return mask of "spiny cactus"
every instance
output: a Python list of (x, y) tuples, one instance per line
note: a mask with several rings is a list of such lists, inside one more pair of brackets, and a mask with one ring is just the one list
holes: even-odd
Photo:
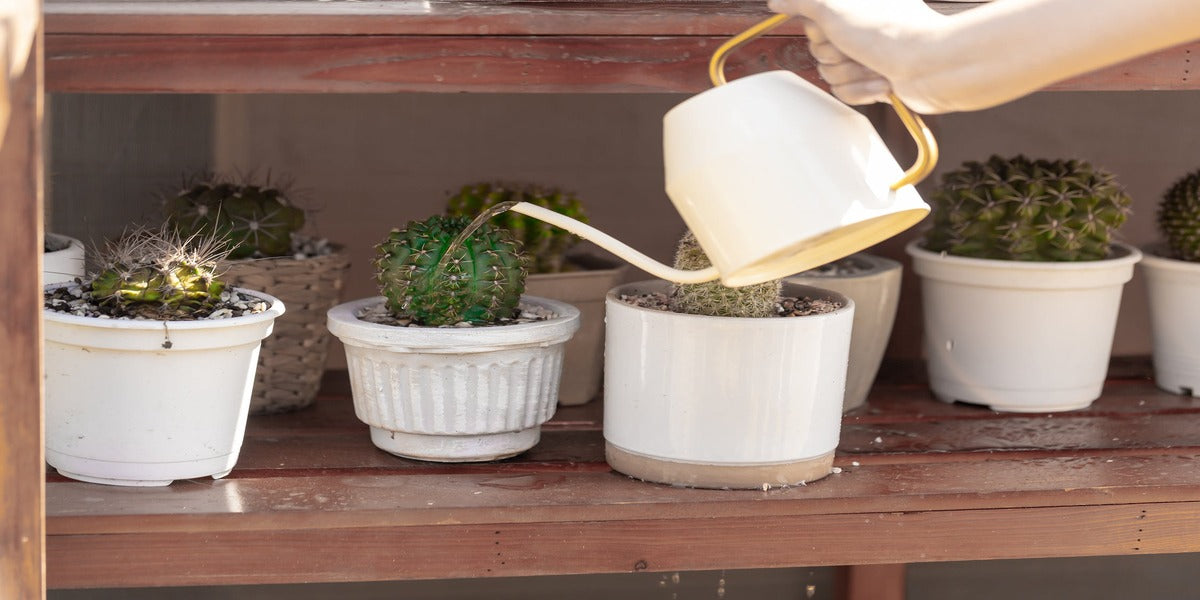
[(1085, 162), (1073, 160), (1032, 160), (1019, 156), (1009, 159), (993, 156), (986, 163), (968, 162), (960, 169), (944, 175), (942, 187), (933, 195), (933, 223), (924, 240), (926, 250), (966, 257), (1029, 261), (1078, 261), (1099, 260), (1107, 257), (1114, 232), (1129, 216), (1131, 200), (1112, 175)]
[(1166, 192), (1160, 204), (1157, 219), (1159, 227), (1166, 239), (1167, 245), (1174, 258), (1187, 261), (1200, 262), (1200, 171), (1196, 171), (1180, 179)]
[(215, 308), (225, 287), (215, 274), (218, 262), (228, 253), (221, 242), (212, 238), (182, 237), (166, 227), (158, 230), (138, 229), (107, 245), (99, 254), (97, 271), (91, 280), (91, 291), (101, 310), (112, 316), (137, 316), (165, 320), (180, 320), (204, 317)]
[[(511, 201), (522, 201), (555, 211), (585, 223), (587, 218), (581, 202), (575, 195), (555, 189), (548, 189), (530, 185), (508, 185), (488, 183), (479, 183), (465, 186), (448, 200), (447, 212), (450, 216), (471, 218), (502, 202)], [(564, 269), (566, 251), (579, 240), (578, 236), (534, 218), (508, 210), (492, 218), (489, 222), (496, 226), (509, 230), (514, 238), (522, 242), (526, 254), (530, 259), (530, 270), (534, 273), (559, 273)]]
[[(781, 279), (735, 288), (727, 287), (716, 281), (698, 284), (678, 284), (673, 287), (670, 301), (672, 310), (689, 314), (737, 317), (769, 317), (776, 316), (782, 285)], [(711, 263), (691, 231), (687, 231), (678, 243), (674, 266), (679, 269), (694, 270), (710, 267)]]
[(194, 235), (215, 236), (226, 239), (231, 247), (230, 258), (285, 256), (291, 253), (293, 234), (304, 226), (304, 211), (291, 204), (282, 191), (269, 185), (241, 184), (214, 178), (187, 186), (166, 202), (168, 221), (185, 238)]
[(486, 324), (514, 316), (524, 287), (526, 273), (519, 245), (508, 232), (485, 223), (467, 237), (463, 244), (443, 260), (453, 239), (469, 225), (471, 219), (434, 216), (426, 220), (409, 222), (403, 229), (393, 230), (385, 241), (377, 247), (379, 255), (375, 263), (382, 294), (386, 297), (388, 309), (396, 316), (411, 318), (418, 325), (443, 326), (464, 322)]

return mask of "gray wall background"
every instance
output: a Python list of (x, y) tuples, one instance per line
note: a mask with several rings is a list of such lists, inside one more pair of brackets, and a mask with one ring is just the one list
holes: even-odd
[[(129, 223), (158, 219), (158, 196), (173, 189), (190, 170), (212, 168), (292, 177), (300, 202), (315, 211), (311, 231), (347, 245), (354, 262), (347, 289), (347, 299), (375, 294), (368, 266), (374, 246), (393, 226), (440, 211), (448, 192), (476, 180), (528, 180), (575, 190), (588, 204), (594, 224), (659, 259), (667, 260), (683, 226), (662, 190), (661, 115), (684, 97), (673, 95), (398, 95), (323, 96), (55, 95), (50, 98), (49, 228), (89, 241), (117, 234)], [(1117, 174), (1135, 200), (1135, 214), (1124, 229), (1123, 239), (1138, 245), (1154, 241), (1154, 212), (1160, 194), (1177, 178), (1200, 167), (1200, 92), (1043, 93), (991, 110), (930, 119), (943, 147), (940, 171), (996, 153), (1088, 160)], [(910, 598), (1200, 598), (1195, 556), (1179, 556), (917, 565), (910, 570)], [(408, 597), (421, 598), (557, 598), (567, 593), (580, 598), (714, 598), (719, 573), (684, 574), (678, 587), (660, 588), (657, 575), (555, 577), (478, 582), (424, 582), (305, 587), (288, 586), (136, 592), (55, 592), (53, 598), (319, 598), (336, 594), (346, 598)], [(815, 585), (818, 599), (830, 589), (828, 569), (728, 572), (725, 598), (803, 598), (807, 585)], [(1138, 276), (1126, 289), (1113, 352), (1121, 356), (1150, 353), (1143, 285)], [(921, 328), (917, 282), (908, 274), (889, 354), (894, 357), (918, 357)], [(867, 108), (900, 157), (910, 155), (909, 142), (886, 110)], [(902, 248), (912, 232), (879, 245), (874, 252), (904, 260)], [(341, 366), (340, 349), (333, 348), (330, 367)], [(928, 194), (936, 175), (921, 187)]]

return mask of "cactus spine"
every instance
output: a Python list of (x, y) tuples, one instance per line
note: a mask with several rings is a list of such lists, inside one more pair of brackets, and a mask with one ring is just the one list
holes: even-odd
[(214, 236), (226, 239), (231, 249), (229, 258), (285, 256), (291, 253), (293, 234), (303, 227), (305, 219), (304, 212), (291, 204), (282, 191), (269, 185), (239, 184), (214, 178), (190, 185), (168, 200), (166, 208), (169, 223), (185, 238), (195, 235)]
[(1128, 219), (1131, 200), (1112, 175), (1085, 162), (1073, 160), (1032, 160), (1019, 156), (1009, 159), (993, 156), (986, 163), (966, 162), (960, 169), (944, 175), (942, 187), (933, 195), (933, 223), (924, 240), (926, 250), (967, 257), (1029, 261), (1084, 261), (1106, 259), (1116, 229)]
[[(447, 211), (451, 217), (472, 217), (500, 203), (510, 201), (522, 201), (555, 211), (585, 223), (587, 218), (581, 202), (576, 196), (556, 189), (541, 188), (533, 185), (506, 185), (487, 183), (480, 183), (465, 186), (448, 200)], [(528, 216), (507, 210), (488, 221), (495, 226), (509, 230), (514, 238), (521, 242), (530, 261), (530, 270), (534, 273), (559, 273), (564, 269), (566, 251), (578, 241), (579, 237), (566, 231)]]
[(99, 268), (91, 282), (91, 292), (102, 310), (114, 317), (126, 316), (170, 320), (200, 318), (213, 311), (220, 300), (226, 285), (217, 278), (215, 270), (227, 252), (222, 243), (212, 238), (183, 238), (167, 228), (158, 230), (138, 229), (107, 245), (98, 258)]
[[(736, 317), (769, 317), (776, 316), (782, 285), (781, 279), (735, 288), (727, 287), (717, 281), (698, 284), (678, 284), (674, 286), (670, 301), (672, 310), (689, 314)], [(691, 231), (687, 231), (680, 240), (676, 252), (674, 266), (679, 269), (693, 270), (711, 267), (711, 262)]]
[(401, 229), (393, 230), (385, 241), (378, 246), (377, 277), (388, 308), (397, 317), (411, 318), (418, 325), (443, 326), (464, 322), (486, 324), (513, 317), (524, 289), (525, 271), (519, 245), (507, 232), (485, 223), (467, 237), (463, 244), (445, 257), (453, 239), (469, 225), (470, 219), (435, 216), (423, 221), (413, 221)]
[(1165, 194), (1160, 204), (1157, 219), (1159, 228), (1166, 239), (1167, 245), (1173, 257), (1185, 261), (1200, 262), (1200, 170), (1187, 175), (1176, 182)]

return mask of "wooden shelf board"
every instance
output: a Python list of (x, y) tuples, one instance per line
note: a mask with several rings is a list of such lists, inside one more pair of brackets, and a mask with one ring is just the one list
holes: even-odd
[(238, 466), (227, 479), (182, 481), (161, 489), (129, 489), (73, 482), (50, 472), (47, 477), (47, 541), (49, 585), (60, 588), (433, 578), (850, 564), (1200, 551), (1200, 403), (1156, 390), (1143, 374), (1110, 380), (1103, 398), (1087, 410), (1052, 415), (1015, 415), (933, 401), (923, 386), (906, 383), (877, 384), (868, 405), (847, 416), (835, 474), (806, 486), (760, 491), (691, 490), (635, 481), (611, 471), (604, 462), (600, 403), (561, 409), (535, 449), (506, 462), (445, 466), (397, 458), (372, 447), (365, 427), (354, 418), (343, 373), (332, 373), (316, 406), (293, 414), (252, 418)]

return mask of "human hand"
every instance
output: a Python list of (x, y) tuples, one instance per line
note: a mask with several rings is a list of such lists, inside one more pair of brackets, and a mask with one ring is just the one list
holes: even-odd
[(774, 11), (801, 17), (809, 40), (811, 54), (817, 60), (819, 74), (830, 86), (833, 94), (848, 104), (866, 104), (886, 101), (890, 91), (916, 111), (929, 114), (952, 110), (921, 89), (920, 82), (926, 49), (941, 27), (945, 17), (929, 8), (922, 0), (769, 0), (769, 6)]

